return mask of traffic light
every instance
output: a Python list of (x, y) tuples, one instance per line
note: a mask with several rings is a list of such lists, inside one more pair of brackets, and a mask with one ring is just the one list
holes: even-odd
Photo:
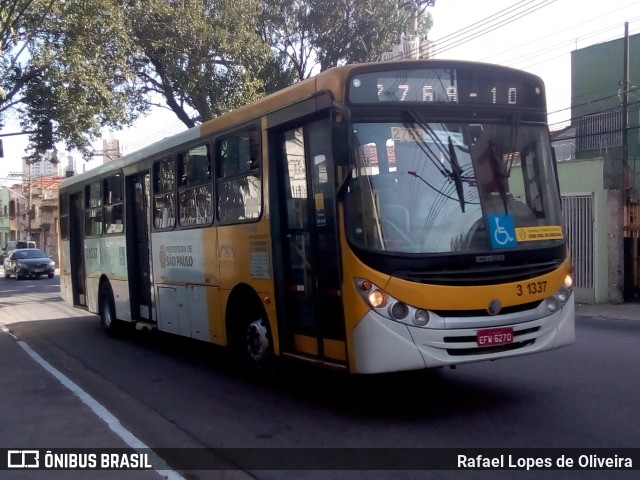
[(0, 158), (3, 158), (4, 154), (3, 150), (3, 146), (2, 139), (0, 139)]

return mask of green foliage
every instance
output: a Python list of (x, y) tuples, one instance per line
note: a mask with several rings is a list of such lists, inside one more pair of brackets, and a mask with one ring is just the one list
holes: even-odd
[(357, 63), (377, 60), (393, 43), (398, 41), (399, 35), (408, 26), (408, 12), (397, 8), (397, 2), (376, 0), (310, 0), (312, 10), (311, 21), (314, 32), (313, 41), (322, 71), (342, 63)]
[(271, 57), (269, 49), (255, 32), (258, 3), (254, 0), (217, 0), (183, 1), (150, 0), (130, 2), (127, 13), (132, 20), (132, 38), (140, 49), (139, 76), (145, 81), (144, 94), (159, 94), (175, 114), (189, 127), (252, 101), (262, 95), (265, 82), (259, 75), (268, 65)]
[[(30, 131), (28, 161), (56, 157), (56, 144), (64, 143), (66, 149), (79, 149), (87, 159), (92, 155), (91, 145), (104, 127), (117, 128), (130, 124), (154, 105), (169, 108), (186, 125), (191, 127), (328, 68), (343, 63), (376, 60), (408, 27), (410, 13), (393, 0), (0, 0), (0, 128), (8, 111), (19, 117), (23, 130)], [(430, 28), (429, 20), (421, 19), (420, 32)]]
[(146, 104), (138, 99), (136, 75), (131, 63), (135, 46), (130, 42), (125, 13), (115, 2), (92, 0), (69, 0), (65, 1), (34, 0), (23, 2), (24, 10), (13, 22), (18, 38), (1, 56), (5, 91), (12, 92), (4, 101), (0, 100), (0, 115), (11, 109), (18, 114), (22, 128), (26, 131), (31, 131), (27, 161), (34, 162), (44, 157), (55, 158), (49, 151), (57, 142), (65, 142), (67, 149), (79, 149), (87, 158), (91, 156), (91, 142), (100, 136), (100, 128), (108, 126), (116, 128), (133, 121), (140, 112), (145, 110)]
[(390, 48), (409, 27), (409, 11), (399, 7), (397, 0), (262, 0), (262, 11), (259, 26), (261, 35), (274, 51), (286, 60), (286, 65), (301, 80), (323, 70), (345, 63), (358, 63), (378, 60), (382, 53)]

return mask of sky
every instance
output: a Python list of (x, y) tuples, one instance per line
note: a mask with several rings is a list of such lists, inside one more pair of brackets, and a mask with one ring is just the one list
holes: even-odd
[[(630, 35), (640, 33), (640, 7), (636, 0), (610, 0), (600, 3), (575, 0), (436, 0), (434, 6), (428, 7), (435, 23), (427, 38), (433, 42), (434, 57), (477, 61), (500, 64), (528, 71), (542, 77), (546, 86), (550, 128), (554, 130), (567, 125), (570, 118), (570, 52), (576, 49), (624, 37), (624, 23), (628, 21)], [(171, 113), (165, 109), (157, 109), (131, 127), (112, 134), (125, 143), (126, 154), (167, 136), (185, 129), (184, 125)], [(21, 171), (21, 158), (26, 147), (26, 136), (3, 137), (5, 158), (0, 160), (0, 183), (6, 183), (10, 172)], [(18, 131), (18, 126), (7, 124), (2, 133)], [(76, 168), (81, 171), (84, 161), (76, 155)], [(83, 167), (90, 167), (101, 161), (97, 160)], [(111, 132), (103, 132), (107, 138)]]
[(435, 58), (448, 58), (495, 63), (525, 70), (541, 77), (545, 83), (550, 126), (552, 130), (566, 125), (570, 118), (571, 51), (599, 43), (624, 37), (624, 24), (628, 21), (630, 35), (640, 32), (640, 4), (635, 0), (610, 0), (603, 2), (585, 2), (577, 0), (493, 0), (484, 2), (477, 0), (436, 0), (435, 6), (430, 8), (435, 24), (427, 37), (434, 43)]

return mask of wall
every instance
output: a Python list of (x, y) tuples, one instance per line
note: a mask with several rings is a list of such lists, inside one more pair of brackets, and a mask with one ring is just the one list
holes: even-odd
[(9, 240), (10, 225), (9, 216), (9, 191), (5, 188), (0, 188), (0, 250)]
[[(561, 196), (566, 197), (585, 194), (593, 194), (593, 229), (594, 251), (592, 252), (594, 277), (593, 294), (595, 303), (607, 302), (609, 294), (609, 261), (607, 256), (610, 225), (608, 211), (607, 192), (603, 186), (604, 168), (606, 159), (602, 157), (583, 161), (558, 162), (558, 175), (561, 192)], [(578, 301), (586, 302), (586, 298), (577, 298)]]
[[(572, 119), (577, 123), (584, 117), (596, 115), (621, 114), (622, 91), (624, 71), (624, 38), (610, 41), (576, 50), (571, 53), (571, 61)], [(631, 189), (630, 196), (640, 200), (640, 34), (629, 36), (629, 75), (630, 87), (628, 93), (628, 152), (630, 174), (628, 185)], [(603, 123), (600, 127), (601, 135), (589, 142), (598, 144), (599, 148), (578, 149), (577, 154), (578, 158), (591, 158), (605, 155), (615, 160), (622, 160), (622, 137), (623, 120), (620, 115), (619, 123)], [(621, 166), (621, 162), (613, 164)]]

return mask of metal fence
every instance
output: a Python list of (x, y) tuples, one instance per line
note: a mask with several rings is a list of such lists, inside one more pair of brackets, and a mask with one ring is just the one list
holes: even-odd
[(595, 227), (594, 210), (594, 198), (593, 194), (562, 196), (563, 219), (571, 255), (571, 261), (574, 268), (574, 283), (576, 294), (576, 301), (587, 303), (595, 303), (595, 279), (594, 264), (595, 248), (594, 231)]

